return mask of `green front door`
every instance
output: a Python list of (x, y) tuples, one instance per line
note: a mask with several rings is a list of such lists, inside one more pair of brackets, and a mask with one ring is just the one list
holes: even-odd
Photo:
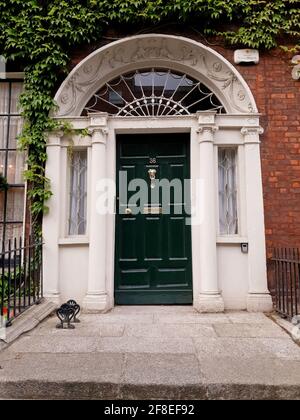
[[(117, 200), (116, 233), (115, 300), (115, 304), (191, 304), (193, 300), (192, 283), (191, 229), (190, 224), (186, 223), (187, 211), (189, 207), (189, 194), (184, 194), (184, 181), (190, 178), (189, 134), (152, 134), (150, 135), (117, 135)], [(173, 181), (177, 186), (182, 184), (182, 195), (177, 187), (176, 193), (173, 182), (169, 192), (158, 185), (163, 179), (166, 184)], [(141, 183), (146, 188), (147, 196), (141, 194), (141, 187), (134, 188)], [(140, 198), (135, 206), (134, 201), (138, 194)], [(128, 188), (132, 190), (125, 193)]]

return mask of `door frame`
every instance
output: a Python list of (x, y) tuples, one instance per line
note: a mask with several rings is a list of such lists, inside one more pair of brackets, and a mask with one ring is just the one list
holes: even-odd
[[(188, 133), (190, 138), (190, 176), (192, 181), (200, 178), (198, 159), (199, 153), (198, 134), (199, 124), (197, 115), (190, 115), (192, 116), (169, 117), (149, 119), (141, 117), (134, 118), (108, 117), (107, 121), (106, 162), (106, 168), (107, 178), (116, 181), (116, 175), (117, 153), (116, 149), (117, 143), (117, 135), (122, 134), (147, 134), (156, 133), (160, 134), (169, 133)], [(115, 250), (116, 228), (116, 219), (115, 214), (111, 215), (107, 215), (106, 250), (106, 265), (107, 293), (110, 307), (114, 307), (115, 277)], [(192, 264), (193, 304), (195, 304), (195, 298), (200, 292), (200, 278), (199, 253), (200, 228), (198, 224), (193, 223), (194, 216), (192, 214), (192, 227), (191, 225)], [(195, 194), (191, 193), (191, 206), (198, 209), (199, 206), (195, 199)], [(214, 176), (214, 170), (212, 167), (212, 176)]]

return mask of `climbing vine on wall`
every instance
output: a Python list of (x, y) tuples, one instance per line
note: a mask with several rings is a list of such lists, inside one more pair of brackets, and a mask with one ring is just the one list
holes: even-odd
[(0, 173), (0, 192), (6, 191), (8, 188), (8, 184), (6, 178), (4, 177), (2, 173)]
[(150, 32), (152, 25), (179, 23), (189, 23), (205, 36), (222, 36), (225, 42), (234, 45), (241, 45), (256, 48), (270, 49), (277, 46), (282, 38), (288, 38), (290, 46), (295, 50), (300, 49), (300, 0), (112, 0), (0, 0), (0, 53), (10, 60), (18, 60), (25, 63), (25, 90), (20, 101), (25, 124), (20, 140), (21, 146), (28, 151), (28, 168), (25, 175), (30, 184), (29, 194), (32, 205), (32, 211), (35, 221), (39, 222), (46, 208), (45, 203), (51, 195), (50, 181), (45, 178), (44, 168), (46, 160), (46, 133), (57, 128), (57, 124), (50, 116), (55, 108), (53, 98), (58, 81), (62, 74), (67, 72), (71, 49), (87, 43), (98, 42), (107, 28), (122, 25), (131, 29), (134, 24), (137, 28), (148, 27)]

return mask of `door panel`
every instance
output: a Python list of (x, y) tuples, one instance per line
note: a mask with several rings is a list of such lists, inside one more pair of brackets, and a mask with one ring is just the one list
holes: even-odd
[[(183, 181), (190, 178), (189, 157), (189, 134), (156, 134), (152, 135), (123, 135), (117, 136), (117, 174), (122, 171), (127, 173), (127, 184), (138, 177), (146, 183), (147, 194), (155, 193), (155, 200), (151, 202), (150, 198), (144, 197), (141, 201), (142, 212), (135, 214), (126, 213), (126, 209), (135, 210), (129, 204), (129, 200), (135, 195), (137, 191), (127, 191), (127, 200), (125, 194), (120, 194), (122, 186), (117, 181), (116, 249), (115, 284), (115, 304), (191, 304), (193, 300), (192, 285), (191, 229), (186, 223), (183, 193), (175, 193), (174, 184), (180, 180), (183, 187)], [(163, 196), (162, 189), (158, 187), (157, 182), (162, 179), (170, 181), (172, 185), (167, 194)], [(152, 189), (148, 170), (156, 170), (155, 180)]]
[[(120, 234), (119, 238), (120, 242), (120, 261), (137, 261), (138, 255), (138, 240), (136, 226), (136, 217), (130, 218), (124, 218), (120, 220)], [(130, 240), (127, 239), (130, 238)]]
[(163, 247), (162, 238), (162, 219), (158, 217), (153, 217), (145, 216), (145, 260), (148, 261), (155, 260), (162, 261), (162, 245)]
[(186, 252), (185, 233), (186, 228), (185, 223), (185, 217), (170, 217), (169, 228), (168, 243), (169, 241), (169, 258), (172, 260), (187, 260)]

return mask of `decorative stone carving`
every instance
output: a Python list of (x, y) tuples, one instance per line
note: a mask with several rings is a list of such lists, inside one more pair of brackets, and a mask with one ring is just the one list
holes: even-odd
[(107, 126), (107, 122), (108, 114), (94, 114), (96, 115), (91, 115), (90, 122), (90, 126), (93, 127), (105, 127)]
[(106, 145), (107, 140), (107, 136), (109, 132), (108, 129), (104, 128), (102, 128), (96, 127), (98, 128), (93, 128), (89, 130), (89, 134), (92, 138), (92, 142), (91, 140), (92, 145), (95, 144), (102, 144)]
[(198, 124), (201, 125), (214, 125), (215, 123), (215, 121), (216, 113), (204, 113), (200, 112), (197, 114), (198, 118)]
[(259, 136), (263, 134), (264, 133), (264, 129), (262, 127), (258, 126), (252, 126), (248, 127), (244, 127), (241, 129), (241, 133), (244, 137), (244, 143), (260, 143), (260, 141)]
[(293, 56), (292, 63), (294, 66), (292, 70), (292, 78), (295, 80), (300, 80), (300, 55)]
[(80, 115), (85, 105), (96, 91), (109, 80), (118, 75), (138, 68), (161, 67), (177, 70), (181, 69), (192, 75), (205, 83), (209, 83), (210, 87), (224, 105), (228, 113), (249, 113), (257, 112), (255, 102), (246, 83), (234, 67), (216, 52), (190, 39), (167, 35), (142, 35), (117, 41), (101, 48), (89, 56), (74, 69), (62, 85), (55, 98), (59, 106), (58, 116), (76, 116)]
[(198, 143), (208, 143), (206, 142), (213, 143), (214, 141), (214, 134), (218, 131), (218, 127), (213, 125), (202, 125), (204, 126), (200, 126), (198, 130), (197, 128), (198, 139)]
[(300, 64), (299, 64), (295, 66), (294, 65), (292, 72), (292, 76), (293, 80), (299, 80), (300, 78)]

